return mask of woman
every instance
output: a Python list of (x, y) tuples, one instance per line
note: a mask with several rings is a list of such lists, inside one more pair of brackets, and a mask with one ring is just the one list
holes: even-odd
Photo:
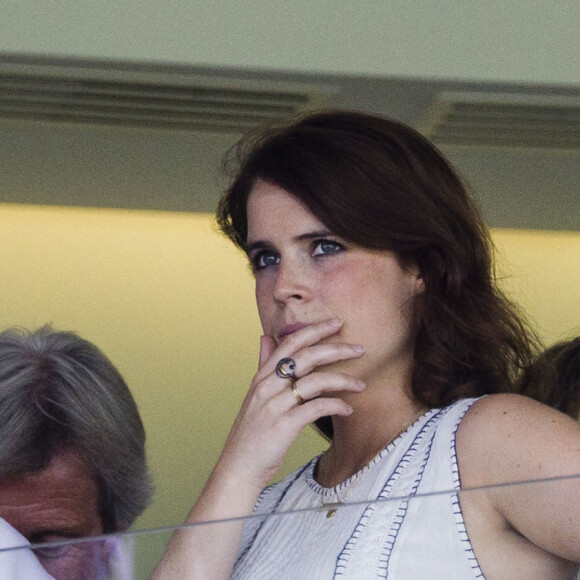
[[(218, 220), (225, 233), (247, 253), (256, 278), (256, 298), (263, 329), (258, 370), (220, 458), (188, 521), (199, 522), (256, 513), (299, 511), (291, 515), (249, 520), (244, 530), (238, 521), (176, 534), (157, 572), (158, 577), (201, 578), (376, 578), (572, 578), (580, 557), (580, 487), (574, 479), (559, 481), (556, 494), (543, 485), (509, 488), (494, 487), (470, 494), (424, 497), (426, 493), (580, 473), (580, 427), (568, 418), (526, 398), (506, 393), (530, 356), (525, 327), (492, 283), (489, 236), (457, 176), (438, 152), (414, 130), (395, 122), (364, 114), (333, 112), (314, 115), (260, 138), (242, 158), (239, 173), (219, 206)], [(313, 421), (330, 440), (329, 450), (276, 485), (266, 488), (301, 429)], [(420, 495), (416, 500), (341, 507), (341, 503), (409, 496)]]

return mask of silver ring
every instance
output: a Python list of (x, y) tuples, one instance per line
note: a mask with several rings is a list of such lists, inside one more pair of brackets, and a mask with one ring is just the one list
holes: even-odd
[(293, 383), (291, 388), (292, 394), (293, 394), (297, 401), (298, 405), (302, 405), (305, 401), (305, 400), (300, 393), (294, 383)]
[(297, 378), (295, 374), (296, 366), (295, 361), (291, 358), (283, 358), (276, 364), (276, 372), (277, 376), (283, 379), (290, 379), (294, 380)]

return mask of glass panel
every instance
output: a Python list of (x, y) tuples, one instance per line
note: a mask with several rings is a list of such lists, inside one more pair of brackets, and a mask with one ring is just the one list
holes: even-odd
[[(366, 563), (377, 562), (395, 578), (433, 578), (433, 565), (443, 566), (450, 578), (472, 578), (473, 572), (491, 577), (510, 577), (510, 565), (521, 574), (528, 566), (537, 569), (538, 563), (543, 561), (550, 578), (575, 578), (577, 565), (564, 565), (560, 559), (546, 560), (533, 547), (525, 557), (517, 547), (522, 537), (514, 531), (479, 527), (473, 508), (491, 500), (504, 504), (515, 498), (520, 502), (562, 496), (572, 490), (579, 497), (580, 476), (504, 484), (458, 492), (448, 490), (413, 496), (351, 502), (312, 509), (254, 515), (244, 519), (246, 524), (269, 538), (275, 538), (278, 525), (285, 531), (297, 526), (300, 534), (313, 539), (302, 556), (305, 546), (297, 546), (295, 553), (286, 549), (284, 535), (279, 546), (275, 543), (259, 558), (263, 564), (271, 553), (277, 563), (288, 559), (287, 571), (296, 559), (314, 570), (319, 566), (320, 554), (330, 549), (337, 567), (352, 572), (362, 554)], [(29, 546), (21, 536), (8, 534), (2, 527), (3, 542), (0, 552), (0, 572), (3, 580), (39, 579), (48, 578), (39, 562), (58, 580), (138, 580), (147, 578), (155, 567), (174, 531), (179, 528), (186, 534), (204, 530), (203, 534), (232, 525), (232, 519), (185, 526), (179, 525), (112, 535)], [(562, 511), (553, 514), (553, 520), (542, 525), (556, 531), (570, 521), (564, 504)], [(559, 548), (579, 553), (580, 537)], [(368, 536), (366, 525), (369, 518), (374, 519), (372, 537)], [(342, 547), (335, 554), (333, 545)], [(305, 577), (291, 574), (285, 578)]]

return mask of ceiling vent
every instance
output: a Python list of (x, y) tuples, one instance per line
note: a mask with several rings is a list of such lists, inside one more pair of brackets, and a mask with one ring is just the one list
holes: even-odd
[(0, 62), (0, 118), (10, 119), (169, 129), (191, 131), (244, 132), (257, 125), (294, 115), (321, 106), (332, 92), (331, 88), (304, 84), (207, 76), (181, 72), (175, 73), (63, 66), (9, 66)]
[(449, 146), (496, 147), (515, 149), (531, 149), (580, 151), (580, 98), (571, 96), (561, 96), (495, 93), (461, 93), (445, 92), (440, 94), (424, 120), (419, 127), (422, 133), (439, 145)]

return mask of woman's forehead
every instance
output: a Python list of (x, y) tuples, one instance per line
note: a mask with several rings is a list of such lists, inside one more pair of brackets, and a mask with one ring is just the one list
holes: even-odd
[(248, 197), (247, 210), (248, 232), (247, 242), (252, 243), (256, 238), (265, 235), (273, 235), (282, 231), (299, 235), (305, 231), (314, 229), (321, 230), (329, 229), (311, 212), (309, 208), (296, 197), (279, 186), (266, 182), (258, 181)]

